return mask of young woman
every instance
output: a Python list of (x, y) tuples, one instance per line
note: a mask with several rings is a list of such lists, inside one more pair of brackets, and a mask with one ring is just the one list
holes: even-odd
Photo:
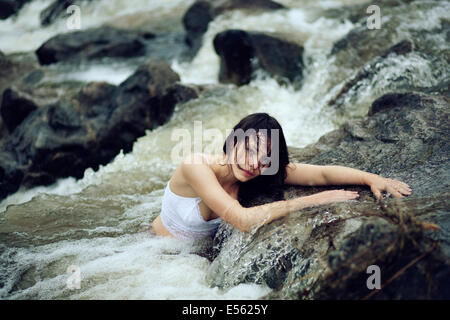
[[(304, 208), (354, 199), (359, 195), (356, 191), (332, 190), (287, 200), (283, 200), (248, 208), (241, 206), (238, 200), (243, 194), (256, 194), (269, 191), (275, 186), (284, 184), (312, 186), (327, 185), (368, 185), (377, 199), (381, 199), (383, 190), (398, 198), (411, 194), (411, 188), (403, 182), (343, 166), (323, 166), (289, 162), (287, 147), (282, 129), (277, 120), (265, 113), (255, 113), (244, 118), (235, 126), (225, 142), (222, 155), (193, 154), (186, 158), (178, 167), (166, 187), (162, 203), (161, 213), (152, 224), (153, 231), (159, 235), (190, 239), (214, 235), (221, 221), (225, 221), (241, 231), (247, 231)], [(244, 131), (245, 135), (235, 133)]]

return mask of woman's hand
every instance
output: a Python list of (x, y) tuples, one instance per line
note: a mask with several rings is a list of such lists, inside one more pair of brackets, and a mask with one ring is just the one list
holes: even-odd
[(382, 199), (382, 191), (385, 191), (391, 194), (397, 198), (401, 198), (405, 195), (410, 195), (412, 191), (408, 184), (399, 181), (394, 179), (386, 178), (380, 176), (376, 176), (371, 178), (368, 182), (369, 187), (370, 187), (374, 195), (378, 199)]
[(314, 199), (314, 204), (317, 205), (327, 204), (335, 202), (341, 202), (358, 198), (359, 196), (358, 192), (354, 191), (350, 191), (342, 189), (338, 189), (340, 190), (330, 190), (317, 193), (313, 195)]

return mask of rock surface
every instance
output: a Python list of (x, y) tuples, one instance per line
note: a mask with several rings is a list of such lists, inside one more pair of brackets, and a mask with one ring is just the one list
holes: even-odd
[(277, 35), (255, 32), (248, 32), (241, 30), (226, 30), (216, 35), (214, 42), (214, 47), (221, 60), (219, 79), (221, 83), (232, 83), (239, 86), (250, 82), (256, 70), (260, 69), (264, 70), (281, 82), (295, 83), (297, 87), (301, 84), (303, 68), (303, 47), (281, 35)]
[[(339, 94), (343, 97), (348, 96), (346, 104), (353, 102), (351, 94), (356, 95), (369, 85), (373, 87), (377, 77), (381, 79), (388, 65), (398, 68), (399, 72), (403, 70), (402, 74), (383, 80), (388, 83), (379, 91), (389, 87), (390, 90), (412, 90), (428, 93), (437, 92), (445, 95), (449, 95), (449, 79), (443, 77), (430, 86), (432, 79), (428, 79), (427, 85), (419, 78), (413, 77), (417, 72), (413, 67), (418, 64), (426, 64), (429, 72), (426, 77), (438, 77), (442, 70), (448, 67), (449, 56), (448, 49), (441, 44), (448, 42), (449, 37), (448, 28), (450, 24), (447, 18), (436, 13), (446, 10), (445, 3), (402, 0), (382, 0), (377, 4), (383, 10), (380, 29), (369, 29), (367, 25), (367, 4), (356, 5), (327, 11), (328, 15), (336, 10), (339, 16), (354, 16), (355, 27), (341, 39), (335, 42), (328, 55), (334, 59), (334, 65), (338, 66), (332, 77), (335, 84), (346, 82)], [(434, 25), (417, 24), (415, 19), (418, 12), (425, 16), (433, 16)], [(406, 64), (405, 60), (413, 60), (413, 63)], [(338, 105), (344, 102), (338, 101)], [(331, 104), (336, 100), (332, 99)]]
[[(135, 73), (118, 86), (100, 82), (88, 83), (70, 95), (65, 95), (47, 105), (38, 105), (32, 97), (23, 97), (21, 106), (33, 104), (37, 107), (26, 116), (22, 113), (24, 119), (20, 122), (16, 118), (15, 127), (6, 139), (0, 152), (0, 176), (1, 180), (0, 199), (17, 190), (20, 186), (28, 187), (53, 183), (58, 178), (70, 176), (81, 178), (86, 168), (97, 169), (99, 165), (108, 163), (121, 150), (129, 152), (135, 140), (145, 134), (145, 130), (152, 129), (166, 122), (170, 117), (176, 104), (197, 97), (197, 90), (177, 84), (179, 78), (166, 63), (150, 61), (137, 69)], [(10, 89), (6, 103), (10, 108), (15, 104), (9, 104), (16, 93)], [(14, 122), (10, 118), (6, 123), (10, 124)]]
[(48, 40), (37, 49), (36, 54), (39, 60), (42, 65), (50, 64), (61, 61), (74, 60), (85, 60), (98, 59), (106, 57), (133, 57), (145, 54), (146, 41), (154, 37), (151, 32), (128, 30), (105, 26), (79, 31), (56, 35), (56, 36)]

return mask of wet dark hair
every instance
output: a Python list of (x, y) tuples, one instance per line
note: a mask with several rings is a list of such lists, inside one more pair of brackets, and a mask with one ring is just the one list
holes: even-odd
[[(227, 141), (233, 149), (238, 143), (238, 138), (232, 133), (241, 128), (245, 132), (250, 129), (256, 130), (258, 146), (261, 135), (267, 138), (267, 155), (271, 157), (272, 142), (272, 129), (278, 129), (278, 164), (279, 162), (278, 170), (275, 174), (269, 175), (265, 175), (261, 174), (251, 180), (244, 182), (240, 182), (238, 198), (239, 202), (247, 200), (259, 195), (266, 194), (283, 185), (287, 175), (286, 171), (286, 167), (289, 163), (289, 159), (288, 150), (282, 128), (278, 121), (267, 113), (253, 113), (243, 118), (239, 123), (235, 125), (232, 131), (227, 138), (223, 146), (223, 151), (227, 158), (230, 156), (227, 153)], [(240, 143), (244, 141), (239, 141)]]

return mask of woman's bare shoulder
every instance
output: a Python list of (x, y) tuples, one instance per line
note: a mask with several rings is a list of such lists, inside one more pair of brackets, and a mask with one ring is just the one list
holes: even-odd
[(202, 165), (207, 166), (207, 163), (203, 154), (199, 153), (193, 153), (184, 157), (176, 169), (171, 178), (170, 185), (171, 190), (175, 193), (181, 196), (190, 197), (196, 197), (197, 195), (191, 186), (189, 180), (189, 176), (186, 172), (197, 170), (198, 165)]
[(210, 169), (214, 172), (210, 165), (211, 165), (213, 161), (212, 155), (207, 154), (203, 153), (191, 153), (182, 160), (180, 164), (175, 171), (174, 175), (180, 183), (187, 183), (186, 178), (184, 177), (188, 176), (184, 173), (194, 170), (198, 170), (198, 166), (200, 165)]

